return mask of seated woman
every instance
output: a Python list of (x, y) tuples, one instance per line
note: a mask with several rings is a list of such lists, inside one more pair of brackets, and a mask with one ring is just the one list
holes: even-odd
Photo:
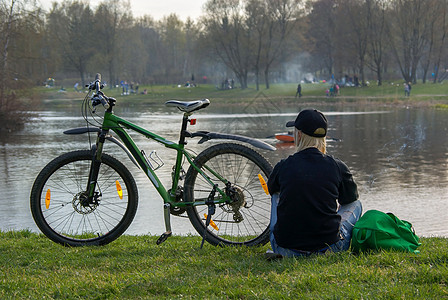
[(352, 229), (362, 212), (362, 206), (358, 198), (357, 186), (347, 166), (341, 161), (326, 154), (327, 119), (321, 112), (314, 109), (307, 109), (300, 112), (295, 121), (291, 121), (286, 124), (287, 127), (294, 127), (294, 141), (297, 148), (296, 153), (281, 161), (276, 165), (268, 181), (268, 188), (272, 198), (271, 221), (271, 229), (270, 240), (274, 256), (307, 256), (315, 253), (336, 252), (349, 250)]

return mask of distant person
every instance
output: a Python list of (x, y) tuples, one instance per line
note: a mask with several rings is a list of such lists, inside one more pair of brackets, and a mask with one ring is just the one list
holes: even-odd
[(409, 97), (412, 89), (412, 87), (411, 82), (408, 82), (408, 95)]
[(302, 98), (302, 88), (300, 82), (297, 87), (297, 89), (295, 97), (297, 98), (298, 95), (300, 99), (301, 96)]
[(270, 235), (272, 250), (266, 253), (266, 258), (270, 259), (285, 256), (308, 256), (314, 254), (345, 251), (349, 249), (352, 230), (362, 212), (362, 206), (358, 198), (357, 186), (348, 167), (340, 160), (326, 154), (327, 119), (320, 111), (313, 109), (305, 109), (299, 113), (296, 119), (287, 123), (285, 127), (294, 127), (294, 142), (297, 149), (296, 153), (281, 161), (275, 166), (268, 180), (268, 186), (269, 192), (272, 197)]
[(404, 91), (405, 97), (408, 97), (410, 94), (410, 86), (406, 83), (404, 83)]
[(77, 81), (74, 86), (74, 90), (77, 92), (79, 92), (78, 85), (79, 87), (79, 83)]
[(357, 87), (361, 84), (359, 84), (359, 79), (355, 74), (354, 79), (354, 83), (355, 87)]

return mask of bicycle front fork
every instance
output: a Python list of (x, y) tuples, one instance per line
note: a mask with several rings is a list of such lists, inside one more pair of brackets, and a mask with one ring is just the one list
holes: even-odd
[(101, 163), (102, 152), (105, 139), (107, 132), (106, 130), (102, 130), (99, 134), (97, 139), (96, 146), (93, 152), (92, 160), (90, 170), (89, 177), (86, 190), (87, 194), (87, 203), (84, 203), (85, 206), (93, 202), (96, 197), (97, 199), (101, 191), (95, 192), (95, 190), (97, 185), (97, 181), (100, 167)]

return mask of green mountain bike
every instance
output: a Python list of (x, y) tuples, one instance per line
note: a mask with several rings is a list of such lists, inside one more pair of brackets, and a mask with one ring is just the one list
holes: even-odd
[[(156, 242), (160, 244), (172, 234), (170, 216), (186, 214), (199, 234), (212, 245), (243, 245), (252, 246), (267, 243), (269, 239), (270, 200), (265, 183), (272, 169), (271, 164), (261, 155), (246, 144), (269, 150), (275, 150), (272, 146), (261, 141), (243, 136), (202, 131), (191, 133), (186, 128), (196, 120), (191, 118), (193, 112), (207, 107), (211, 102), (207, 99), (186, 102), (171, 100), (166, 102), (167, 106), (176, 108), (183, 112), (179, 143), (170, 141), (113, 114), (116, 99), (106, 96), (102, 91), (101, 75), (97, 74), (95, 81), (88, 85), (89, 91), (83, 102), (83, 114), (88, 127), (66, 130), (65, 134), (87, 134), (96, 136), (96, 142), (88, 149), (65, 153), (51, 161), (40, 171), (32, 187), (30, 201), (32, 215), (39, 229), (53, 241), (67, 246), (104, 245), (113, 241), (124, 233), (133, 220), (138, 206), (138, 191), (136, 183), (125, 163), (104, 152), (103, 147), (106, 141), (119, 145), (127, 154), (130, 161), (143, 171), (163, 199), (165, 231)], [(129, 134), (130, 130), (156, 141), (177, 152), (173, 168), (171, 186), (167, 189), (161, 182), (155, 172), (164, 162), (156, 155), (148, 155), (138, 147)], [(214, 139), (223, 139), (231, 141), (215, 143), (196, 156), (185, 149), (186, 139), (199, 137), (201, 143)], [(95, 112), (101, 105), (105, 108), (104, 114)], [(188, 164), (188, 171), (184, 171), (183, 164)], [(118, 138), (111, 136), (112, 131)]]

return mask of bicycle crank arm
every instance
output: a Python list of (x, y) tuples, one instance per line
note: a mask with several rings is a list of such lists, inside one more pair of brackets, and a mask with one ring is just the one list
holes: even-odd
[(269, 144), (260, 140), (253, 138), (245, 136), (229, 134), (211, 132), (203, 131), (197, 131), (199, 132), (189, 133), (188, 137), (202, 137), (202, 139), (197, 143), (201, 144), (209, 140), (214, 139), (221, 139), (234, 140), (244, 142), (261, 149), (273, 151), (277, 149), (276, 148)]
[(170, 232), (166, 232), (161, 235), (156, 242), (157, 245), (159, 245), (165, 241), (166, 241), (166, 239), (172, 235), (172, 234), (171, 230)]
[(165, 241), (166, 241), (166, 239), (172, 235), (171, 225), (170, 220), (170, 209), (171, 205), (169, 203), (165, 203), (163, 209), (164, 207), (164, 218), (166, 230), (158, 239), (156, 242), (157, 245), (159, 245)]

